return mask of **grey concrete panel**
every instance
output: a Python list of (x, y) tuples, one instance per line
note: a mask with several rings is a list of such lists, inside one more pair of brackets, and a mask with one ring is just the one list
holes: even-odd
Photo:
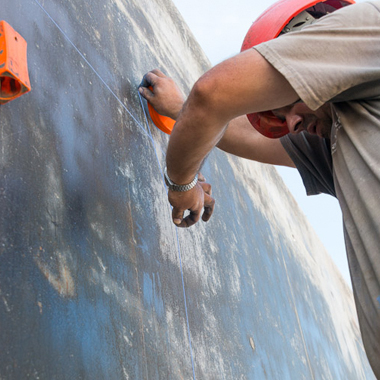
[(168, 137), (145, 120), (146, 104), (141, 105), (137, 88), (144, 73), (158, 66), (177, 81), (187, 94), (195, 80), (209, 67), (209, 63), (172, 3), (166, 0), (137, 1), (111, 0), (87, 2), (80, 0), (13, 0), (1, 10), (1, 18), (10, 23), (28, 42), (28, 57), (32, 91), (0, 108), (0, 229), (0, 380), (39, 379), (292, 379), (373, 379), (361, 342), (351, 293), (273, 167), (246, 162), (216, 151), (210, 155), (203, 169), (205, 176), (212, 184), (217, 207), (212, 220), (187, 230), (178, 230), (172, 224), (162, 174)]

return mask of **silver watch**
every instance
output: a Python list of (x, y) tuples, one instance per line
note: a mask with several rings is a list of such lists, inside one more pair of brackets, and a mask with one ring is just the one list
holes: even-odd
[(167, 169), (165, 166), (164, 174), (165, 182), (168, 188), (173, 191), (181, 192), (185, 192), (190, 190), (193, 188), (194, 188), (198, 181), (198, 173), (195, 177), (190, 183), (183, 185), (179, 185), (172, 182), (167, 173)]

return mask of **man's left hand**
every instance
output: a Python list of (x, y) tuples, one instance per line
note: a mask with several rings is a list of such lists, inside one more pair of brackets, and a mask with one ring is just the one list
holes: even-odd
[[(202, 220), (206, 222), (211, 218), (215, 205), (215, 201), (211, 196), (211, 185), (205, 182), (205, 179), (201, 173), (198, 174), (198, 182), (194, 188), (185, 192), (177, 192), (169, 190), (168, 196), (170, 204), (173, 206), (172, 215), (173, 222), (178, 227), (190, 227), (199, 221), (203, 208), (204, 210)], [(191, 212), (184, 218), (184, 213), (187, 209)]]

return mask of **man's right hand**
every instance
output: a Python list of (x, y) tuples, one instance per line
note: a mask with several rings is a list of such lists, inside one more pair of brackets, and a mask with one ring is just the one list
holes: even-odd
[(139, 87), (139, 92), (153, 107), (158, 113), (176, 120), (181, 110), (184, 103), (184, 97), (181, 91), (174, 81), (157, 69), (155, 69), (145, 74)]

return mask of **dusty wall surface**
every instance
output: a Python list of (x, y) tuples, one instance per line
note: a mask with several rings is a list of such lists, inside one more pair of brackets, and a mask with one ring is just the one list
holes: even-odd
[(32, 92), (0, 107), (0, 380), (39, 379), (263, 379), (374, 379), (363, 350), (351, 293), (273, 168), (240, 160), (217, 151), (210, 154), (203, 171), (212, 184), (217, 207), (212, 220), (187, 230), (178, 230), (172, 225), (162, 173), (168, 137), (147, 121), (136, 89), (144, 73), (158, 66), (178, 81), (185, 94), (208, 67), (208, 62), (175, 8), (168, 0), (113, 0), (95, 1), (73, 0), (12, 0), (11, 4), (2, 0), (1, 18), (10, 23), (28, 42), (28, 55)]

